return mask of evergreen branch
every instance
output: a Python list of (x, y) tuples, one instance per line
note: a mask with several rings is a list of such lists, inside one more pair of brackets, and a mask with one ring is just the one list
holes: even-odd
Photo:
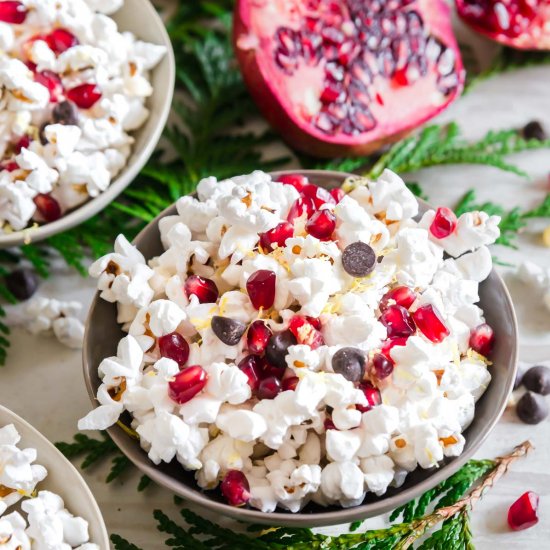
[(124, 539), (120, 536), (116, 534), (112, 534), (110, 538), (115, 550), (141, 550), (140, 548)]

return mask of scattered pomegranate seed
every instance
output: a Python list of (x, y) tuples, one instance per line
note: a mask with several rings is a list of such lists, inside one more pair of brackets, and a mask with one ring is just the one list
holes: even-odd
[(215, 303), (219, 297), (219, 292), (215, 282), (210, 279), (201, 277), (197, 275), (190, 275), (185, 282), (184, 289), (187, 296), (189, 298), (193, 295), (197, 297), (200, 303)]
[(282, 383), (282, 387), (283, 391), (291, 390), (294, 391), (298, 385), (299, 379), (297, 376), (293, 376), (283, 379)]
[(287, 239), (291, 238), (293, 235), (293, 225), (287, 221), (280, 223), (274, 228), (263, 233), (260, 233), (260, 244), (262, 248), (267, 251), (274, 251), (275, 245), (282, 248), (285, 244)]
[(290, 321), (288, 329), (293, 333), (297, 340), (298, 344), (309, 345), (312, 349), (316, 349), (325, 344), (325, 343), (322, 333), (314, 327), (307, 317), (298, 316), (294, 316)]
[(360, 405), (356, 404), (356, 409), (362, 412), (366, 412), (370, 410), (381, 403), (381, 396), (379, 390), (372, 385), (368, 382), (364, 382), (359, 385), (359, 389), (363, 392), (367, 400), (368, 405)]
[(175, 332), (159, 337), (159, 348), (161, 356), (174, 360), (178, 364), (180, 368), (184, 366), (189, 357), (189, 345), (183, 336), (176, 332)]
[(321, 240), (325, 240), (330, 238), (334, 231), (336, 226), (336, 216), (329, 210), (323, 209), (314, 213), (309, 219), (306, 224), (306, 231), (311, 235)]
[(235, 470), (229, 470), (226, 474), (220, 486), (222, 494), (231, 506), (243, 506), (249, 501), (251, 496), (249, 483), (245, 475), (241, 471)]
[(331, 196), (332, 196), (336, 203), (338, 203), (343, 199), (346, 194), (343, 189), (339, 188), (334, 188), (329, 191), (329, 192)]
[(2, 1), (0, 4), (0, 21), (13, 24), (22, 24), (25, 20), (27, 15), (27, 11), (22, 3), (18, 1)]
[(306, 176), (299, 174), (286, 174), (278, 177), (277, 181), (286, 185), (290, 185), (294, 187), (300, 193), (306, 185), (310, 183)]
[(324, 421), (324, 426), (325, 430), (334, 429), (334, 430), (338, 430), (334, 423), (330, 417), (327, 417)]
[(34, 78), (36, 82), (40, 83), (47, 88), (50, 94), (50, 102), (54, 103), (59, 101), (62, 97), (64, 91), (61, 80), (57, 74), (48, 70), (36, 73)]
[(469, 346), (477, 352), (486, 357), (490, 356), (494, 342), (494, 333), (492, 328), (488, 324), (484, 323), (472, 330), (470, 335)]
[(275, 376), (269, 376), (261, 381), (258, 387), (257, 394), (260, 399), (273, 399), (281, 392), (282, 388), (282, 384), (280, 380)]
[(175, 375), (175, 377), (168, 384), (169, 388), (168, 392), (171, 399), (180, 404), (188, 402), (204, 388), (207, 382), (208, 376), (205, 370), (200, 365), (194, 365), (185, 368)]
[(252, 323), (249, 328), (247, 334), (247, 349), (253, 353), (260, 354), (264, 352), (267, 345), (272, 334), (272, 332), (266, 324), (262, 320), (257, 320)]
[(257, 310), (264, 309), (268, 309), (273, 305), (275, 297), (276, 275), (272, 270), (259, 270), (251, 274), (246, 283), (246, 288), (252, 303)]
[(255, 355), (248, 355), (241, 360), (238, 365), (238, 368), (244, 372), (248, 378), (248, 383), (252, 391), (257, 391), (260, 381), (262, 377), (261, 364), (261, 360), (259, 356)]
[(68, 90), (66, 94), (68, 99), (74, 103), (79, 107), (85, 109), (91, 108), (102, 96), (101, 92), (95, 84), (83, 84)]
[(316, 317), (306, 316), (307, 321), (317, 330), (321, 330), (322, 326), (322, 324), (320, 318)]
[(392, 305), (385, 309), (379, 319), (382, 324), (387, 328), (387, 334), (389, 338), (402, 337), (407, 337), (411, 335), (415, 332), (415, 325), (409, 313), (403, 306), (397, 305)]
[(395, 338), (390, 338), (386, 340), (383, 344), (381, 349), (381, 353), (391, 360), (390, 352), (393, 347), (398, 346), (403, 346), (407, 344), (408, 337), (397, 337)]
[(409, 84), (409, 80), (407, 74), (408, 65), (403, 67), (399, 69), (396, 69), (393, 75), (393, 80), (397, 85), (402, 86), (408, 86)]
[(61, 208), (58, 202), (51, 195), (45, 194), (38, 194), (33, 199), (38, 211), (43, 218), (47, 222), (52, 222), (58, 220), (61, 216)]
[(10, 172), (12, 172), (18, 169), (19, 169), (19, 165), (14, 161), (7, 161), (7, 162), (1, 165), (0, 166), (0, 170), (4, 170)]
[(28, 148), (31, 142), (32, 141), (30, 136), (28, 135), (23, 135), (15, 145), (14, 148), (14, 152), (16, 155), (20, 153), (23, 148)]
[(516, 531), (529, 528), (535, 525), (538, 521), (537, 511), (539, 503), (539, 496), (535, 493), (531, 491), (526, 492), (511, 505), (508, 512), (508, 523), (511, 529)]
[(381, 312), (385, 310), (388, 306), (396, 304), (401, 306), (408, 310), (416, 299), (417, 295), (413, 290), (406, 286), (399, 286), (388, 291), (381, 299), (379, 306)]
[(421, 332), (431, 341), (435, 343), (439, 343), (450, 334), (450, 333), (441, 316), (437, 309), (429, 303), (417, 309), (413, 314), (414, 321)]
[(308, 198), (300, 197), (294, 203), (291, 207), (287, 216), (287, 222), (294, 223), (296, 219), (301, 217), (305, 215), (307, 219), (313, 214), (315, 210), (315, 206), (313, 200)]
[(442, 239), (447, 237), (455, 231), (457, 224), (457, 218), (453, 211), (446, 207), (439, 207), (436, 212), (434, 219), (431, 224), (429, 229), (433, 236), (438, 239)]
[(388, 377), (393, 371), (394, 365), (393, 361), (381, 353), (376, 353), (373, 358), (373, 365), (376, 376), (379, 379), (383, 379)]
[(303, 197), (310, 198), (313, 202), (316, 209), (320, 208), (326, 204), (335, 204), (335, 200), (328, 190), (313, 184), (308, 184), (302, 189), (301, 193)]
[(79, 44), (79, 42), (76, 36), (67, 30), (59, 27), (43, 38), (54, 53), (58, 55), (62, 53), (70, 48)]

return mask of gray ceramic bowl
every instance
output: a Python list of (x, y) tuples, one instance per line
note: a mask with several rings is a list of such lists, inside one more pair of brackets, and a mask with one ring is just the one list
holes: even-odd
[[(510, 296), (500, 276), (493, 270), (488, 279), (480, 285), (480, 297), (487, 321), (495, 330), (496, 343), (492, 358), (494, 364), (491, 369), (493, 379), (486, 392), (477, 404), (475, 418), (465, 433), (466, 443), (463, 454), (458, 457), (445, 459), (438, 468), (427, 470), (417, 469), (408, 476), (403, 486), (398, 489), (392, 488), (381, 498), (369, 493), (362, 505), (347, 509), (336, 507), (325, 508), (310, 503), (299, 513), (295, 514), (282, 510), (269, 514), (253, 509), (232, 507), (224, 503), (216, 491), (203, 491), (195, 484), (193, 473), (187, 472), (176, 462), (155, 466), (140, 447), (138, 442), (129, 438), (122, 429), (116, 426), (108, 430), (111, 437), (127, 457), (150, 478), (186, 499), (222, 515), (230, 516), (244, 521), (274, 525), (301, 526), (319, 526), (345, 523), (385, 513), (409, 501), (448, 477), (468, 461), (488, 435), (502, 414), (514, 382), (517, 362), (517, 324)], [(84, 375), (88, 391), (94, 406), (98, 406), (94, 396), (100, 383), (97, 370), (102, 359), (116, 354), (117, 343), (123, 334), (116, 322), (116, 306), (104, 301), (96, 295), (91, 307), (87, 321), (83, 353)], [(163, 212), (138, 235), (134, 242), (147, 259), (163, 252), (157, 224), (162, 217), (177, 213), (174, 205)], [(307, 175), (314, 183), (329, 188), (339, 186), (349, 174), (338, 172), (304, 170), (299, 172)], [(427, 203), (420, 202), (421, 210), (427, 210)]]
[[(101, 513), (93, 495), (82, 477), (72, 464), (38, 431), (20, 417), (5, 407), (0, 406), (0, 428), (13, 423), (21, 437), (20, 448), (35, 448), (37, 452), (37, 463), (42, 465), (48, 470), (48, 475), (45, 480), (38, 485), (38, 490), (46, 490), (54, 492), (62, 497), (68, 510), (74, 515), (83, 517), (89, 523), (89, 531), (90, 541), (98, 545), (102, 550), (106, 550), (110, 547), (106, 527)], [(17, 504), (15, 510), (19, 509)]]
[(121, 172), (115, 177), (106, 191), (71, 211), (57, 221), (34, 228), (0, 235), (0, 249), (42, 240), (71, 228), (85, 221), (103, 209), (110, 203), (132, 182), (151, 155), (160, 138), (170, 111), (175, 81), (175, 64), (172, 46), (164, 25), (153, 5), (147, 0), (125, 0), (123, 7), (112, 16), (121, 31), (131, 31), (141, 40), (165, 46), (168, 52), (151, 72), (151, 81), (154, 93), (147, 99), (146, 104), (150, 111), (150, 115), (144, 125), (131, 134), (135, 139), (128, 162)]

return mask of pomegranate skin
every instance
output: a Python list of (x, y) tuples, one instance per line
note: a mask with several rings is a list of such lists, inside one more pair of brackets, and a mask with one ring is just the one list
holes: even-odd
[[(265, 5), (251, 0), (236, 0), (233, 25), (233, 44), (243, 77), (250, 93), (265, 117), (287, 143), (296, 149), (318, 157), (357, 156), (368, 154), (400, 139), (441, 112), (462, 93), (465, 74), (457, 44), (452, 30), (449, 7), (441, 0), (435, 0), (429, 3), (414, 1), (405, 6), (407, 10), (415, 9), (424, 15), (432, 36), (454, 52), (457, 81), (456, 86), (439, 101), (435, 102), (426, 86), (419, 88), (411, 84), (410, 91), (398, 104), (411, 106), (411, 101), (416, 102), (415, 108), (405, 116), (395, 108), (397, 97), (392, 97), (385, 116), (386, 120), (376, 128), (352, 135), (337, 134), (327, 135), (298, 115), (304, 109), (291, 103), (275, 82), (272, 69), (276, 64), (272, 56), (268, 59), (265, 52), (274, 38), (255, 31), (254, 23), (256, 12)], [(274, 14), (281, 19), (280, 27), (295, 27), (300, 21), (285, 19), (284, 7), (294, 3), (275, 3), (279, 12)], [(377, 103), (376, 109), (385, 101), (375, 90), (369, 105)], [(274, 23), (266, 17), (265, 28), (274, 28)], [(319, 92), (314, 100), (323, 102), (323, 94)], [(347, 3), (341, 0), (331, 3), (340, 7)], [(361, 44), (363, 48), (369, 36), (367, 35)], [(307, 4), (306, 0), (298, 0), (298, 4)], [(390, 77), (388, 88), (394, 87)]]

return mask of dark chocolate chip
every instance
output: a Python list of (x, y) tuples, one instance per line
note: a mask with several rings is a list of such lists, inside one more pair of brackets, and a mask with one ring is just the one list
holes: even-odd
[(79, 116), (77, 107), (70, 101), (64, 101), (57, 104), (52, 111), (53, 122), (65, 125), (78, 125)]
[(212, 316), (211, 327), (216, 336), (225, 344), (232, 346), (238, 344), (242, 336), (246, 330), (246, 324), (237, 320), (220, 316)]
[(296, 336), (289, 330), (275, 334), (270, 338), (265, 351), (266, 357), (269, 363), (279, 368), (287, 368), (286, 357), (289, 347), (297, 344)]
[(374, 269), (376, 261), (376, 255), (372, 247), (365, 243), (360, 241), (351, 244), (344, 249), (342, 256), (342, 263), (345, 271), (354, 277), (363, 277), (369, 274)]
[(542, 395), (548, 395), (550, 392), (550, 368), (543, 366), (534, 366), (525, 373), (523, 377), (522, 384), (529, 390)]
[(332, 358), (332, 367), (335, 373), (341, 374), (346, 379), (352, 382), (356, 382), (361, 381), (364, 375), (366, 359), (364, 354), (360, 349), (351, 347), (344, 347), (337, 351)]
[(547, 138), (545, 131), (540, 122), (536, 121), (531, 121), (523, 128), (522, 132), (524, 139), (533, 139), (543, 141)]
[(28, 299), (33, 296), (37, 289), (39, 284), (39, 280), (36, 274), (33, 270), (26, 268), (22, 268), (9, 273), (5, 278), (5, 282), (8, 289), (18, 300), (23, 301)]
[(530, 424), (537, 424), (544, 420), (549, 414), (548, 406), (544, 397), (528, 390), (519, 400), (516, 407), (517, 416), (525, 423)]

